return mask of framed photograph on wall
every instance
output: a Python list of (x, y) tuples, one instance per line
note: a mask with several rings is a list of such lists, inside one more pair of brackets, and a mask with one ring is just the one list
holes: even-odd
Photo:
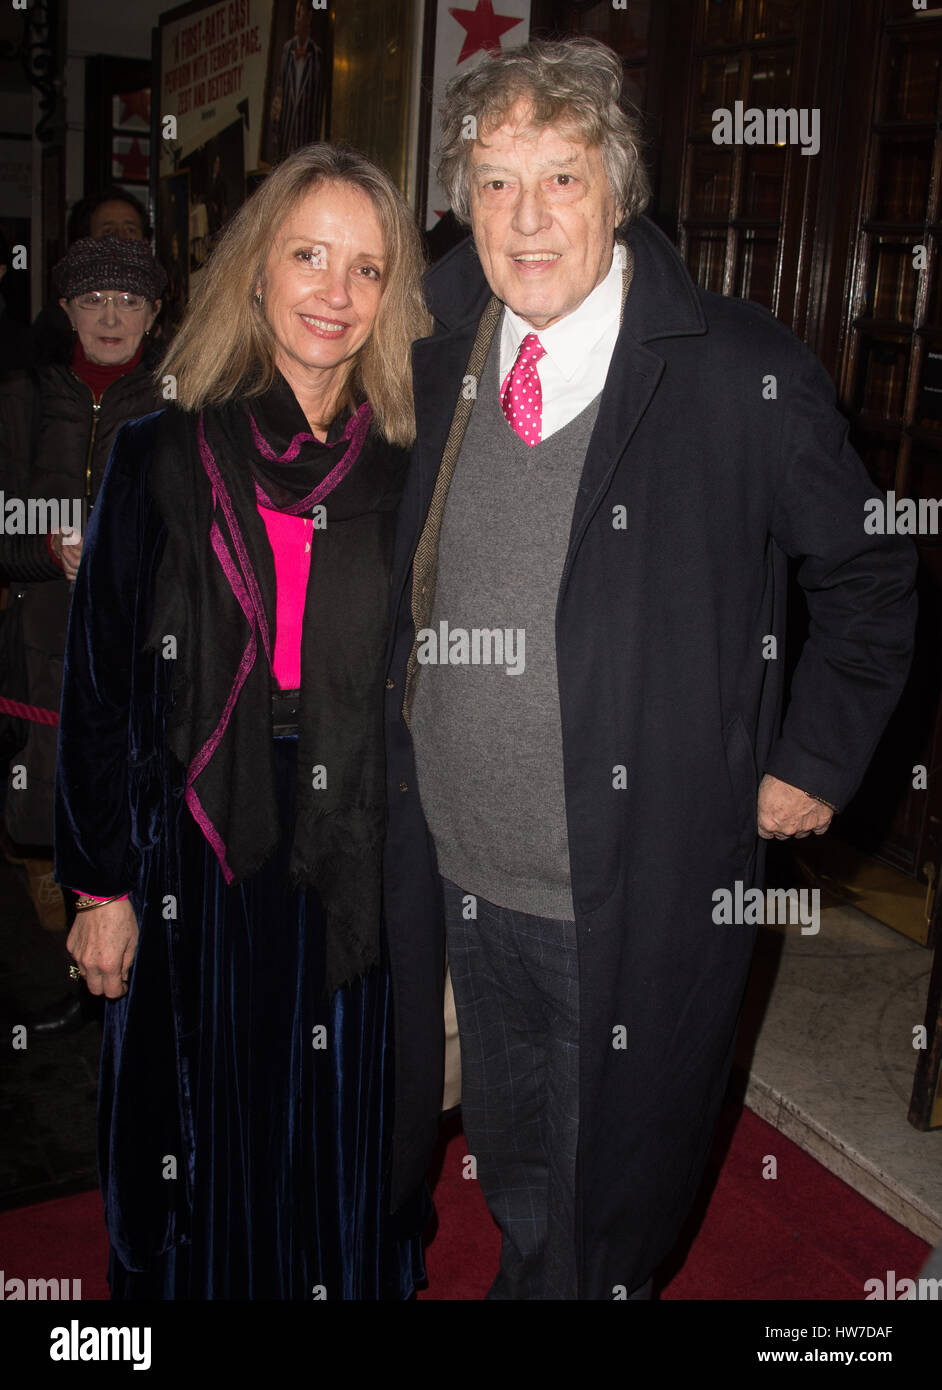
[(328, 139), (333, 48), (332, 17), (330, 9), (314, 10), (309, 0), (275, 0), (258, 155), (258, 167), (263, 170), (273, 165), (297, 148), (316, 141)]

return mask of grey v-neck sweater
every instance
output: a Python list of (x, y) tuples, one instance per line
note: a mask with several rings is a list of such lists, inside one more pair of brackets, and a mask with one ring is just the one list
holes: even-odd
[[(555, 644), (555, 610), (577, 489), (601, 397), (597, 397), (570, 423), (533, 448), (523, 443), (505, 420), (498, 402), (500, 325), (494, 335), (445, 506), (440, 535), (436, 593), (428, 636), (419, 638), (419, 670), (411, 716), (420, 798), (436, 848), (440, 872), (460, 887), (495, 904), (539, 916), (573, 919)], [(489, 635), (499, 629), (502, 643)]]

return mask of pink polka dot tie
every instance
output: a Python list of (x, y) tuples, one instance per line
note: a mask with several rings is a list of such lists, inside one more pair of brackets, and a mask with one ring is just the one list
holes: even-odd
[(506, 419), (513, 429), (529, 447), (542, 441), (542, 393), (537, 364), (546, 353), (536, 333), (529, 333), (522, 340), (515, 363), (505, 379), (501, 395), (501, 406)]

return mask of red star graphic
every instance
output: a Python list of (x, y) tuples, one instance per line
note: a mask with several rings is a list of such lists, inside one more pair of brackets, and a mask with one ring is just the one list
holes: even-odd
[(131, 140), (130, 147), (126, 153), (121, 153), (114, 147), (112, 155), (113, 163), (119, 165), (121, 170), (120, 178), (135, 181), (143, 181), (149, 177), (149, 154), (141, 148), (140, 140), (135, 137)]
[(491, 0), (479, 0), (474, 11), (449, 8), (449, 13), (467, 32), (457, 63), (459, 65), (476, 53), (483, 50), (495, 54), (501, 53), (501, 35), (521, 23), (523, 19), (495, 14)]
[(150, 89), (143, 89), (135, 92), (119, 94), (118, 98), (121, 104), (117, 125), (121, 125), (135, 117), (139, 118), (149, 125), (150, 121)]

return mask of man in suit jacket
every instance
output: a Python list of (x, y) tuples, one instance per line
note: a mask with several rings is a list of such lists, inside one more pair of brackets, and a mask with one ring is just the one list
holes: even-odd
[(271, 116), (278, 158), (283, 158), (296, 149), (321, 138), (326, 102), (326, 82), (324, 58), (321, 48), (311, 39), (312, 21), (311, 5), (305, 0), (297, 0), (295, 8), (295, 34), (283, 47), (279, 68), (278, 84), (272, 105)]
[[(914, 620), (914, 552), (909, 541), (866, 533), (864, 504), (876, 494), (847, 440), (828, 377), (810, 352), (761, 307), (698, 290), (671, 245), (642, 214), (648, 195), (635, 122), (619, 111), (620, 60), (591, 39), (512, 49), (455, 81), (445, 101), (440, 179), (474, 235), (431, 271), (426, 289), (440, 331), (414, 348), (418, 440), (401, 512), (392, 586), (397, 611), (388, 676), (389, 815), (386, 906), (391, 950), (413, 965), (424, 942), (428, 968), (397, 1006), (409, 1062), (399, 1075), (400, 1146), (441, 1080), (414, 1020), (433, 1016), (443, 910), (461, 1042), (464, 1128), (486, 1199), (503, 1235), (500, 1271), (489, 1298), (601, 1300), (649, 1296), (651, 1273), (672, 1247), (698, 1186), (724, 1092), (759, 913), (742, 906), (762, 878), (765, 840), (822, 833), (856, 789), (908, 673)], [(782, 720), (787, 557), (796, 557), (812, 620)]]

